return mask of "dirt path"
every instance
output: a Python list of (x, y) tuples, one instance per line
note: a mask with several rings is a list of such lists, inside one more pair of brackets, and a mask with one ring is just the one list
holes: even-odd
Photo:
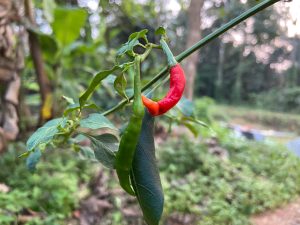
[(297, 200), (280, 208), (262, 213), (251, 218), (251, 222), (255, 225), (300, 225), (300, 198), (297, 199)]

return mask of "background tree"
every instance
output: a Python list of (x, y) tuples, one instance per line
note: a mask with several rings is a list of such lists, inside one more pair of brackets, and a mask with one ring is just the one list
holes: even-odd
[[(204, 0), (191, 0), (190, 3), (188, 10), (188, 21), (187, 25), (186, 46), (187, 48), (191, 46), (197, 42), (201, 37), (201, 11), (203, 7), (204, 3)], [(191, 100), (193, 99), (195, 78), (197, 74), (197, 63), (199, 59), (199, 54), (200, 53), (196, 52), (192, 54), (184, 64), (185, 73), (189, 75), (186, 78), (186, 82), (185, 97)]]
[(19, 104), (20, 74), (24, 65), (22, 35), (24, 35), (24, 30), (16, 23), (21, 16), (20, 10), (18, 7), (23, 1), (15, 1), (5, 0), (0, 2), (0, 76), (0, 153), (5, 146), (7, 141), (11, 141), (16, 139), (19, 132), (19, 124), (18, 126), (19, 118), (18, 114)]

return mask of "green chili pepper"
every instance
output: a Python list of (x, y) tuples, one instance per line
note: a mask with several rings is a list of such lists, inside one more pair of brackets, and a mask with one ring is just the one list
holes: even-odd
[(129, 123), (123, 134), (120, 142), (119, 149), (116, 156), (115, 166), (121, 187), (127, 192), (132, 195), (136, 195), (131, 185), (130, 180), (130, 172), (135, 151), (138, 141), (141, 130), (143, 115), (144, 117), (144, 108), (141, 97), (140, 67), (141, 60), (140, 56), (136, 56), (134, 66), (135, 71), (134, 80), (134, 89), (133, 110), (132, 115), (130, 119)]

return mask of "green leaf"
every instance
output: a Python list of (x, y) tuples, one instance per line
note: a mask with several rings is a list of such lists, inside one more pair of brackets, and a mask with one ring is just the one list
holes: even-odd
[(19, 155), (18, 154), (18, 158), (27, 158), (31, 153), (31, 151), (28, 151), (24, 152)]
[(147, 42), (148, 42), (146, 34), (148, 33), (148, 30), (146, 29), (144, 29), (138, 32), (135, 32), (130, 35), (128, 39), (129, 41), (132, 40), (136, 40), (141, 38), (143, 39)]
[(96, 87), (100, 84), (101, 81), (109, 75), (116, 71), (117, 70), (121, 68), (120, 66), (114, 66), (112, 69), (108, 70), (104, 70), (97, 73), (93, 78), (87, 89), (81, 96), (79, 99), (80, 106), (82, 107), (86, 102), (90, 96), (94, 91)]
[(89, 160), (96, 161), (95, 153), (94, 153), (93, 149), (88, 146), (79, 146), (80, 150), (80, 155), (85, 159)]
[(182, 123), (184, 124), (182, 125), (184, 125), (192, 132), (195, 137), (196, 137), (198, 136), (200, 131), (198, 126), (195, 126), (197, 125), (190, 122), (186, 121)]
[(90, 130), (98, 130), (103, 128), (107, 128), (117, 130), (117, 128), (104, 116), (100, 114), (96, 113), (92, 113), (91, 115), (90, 113), (88, 117), (81, 120), (80, 123), (80, 127), (82, 128), (86, 128)]
[(158, 225), (161, 217), (163, 209), (164, 199), (161, 183), (159, 175), (159, 171), (156, 164), (155, 151), (154, 138), (153, 134), (154, 130), (154, 118), (145, 109), (145, 115), (143, 119), (142, 130), (140, 134), (139, 141), (136, 150), (132, 166), (131, 181), (141, 208), (143, 212), (144, 218), (148, 225)]
[(158, 35), (166, 36), (166, 32), (165, 28), (160, 26), (160, 27), (156, 29), (155, 34)]
[[(72, 104), (68, 106), (67, 107), (63, 114), (65, 116), (66, 116), (72, 112), (80, 109), (80, 107), (79, 103), (75, 103), (73, 104)], [(81, 108), (84, 109), (94, 109), (99, 111), (100, 109), (96, 104), (92, 103), (88, 104), (86, 104)]]
[(41, 157), (41, 153), (39, 149), (34, 150), (36, 151), (31, 152), (31, 153), (26, 160), (26, 165), (29, 171), (33, 172), (34, 171), (35, 171), (37, 163), (38, 163)]
[(70, 44), (78, 38), (80, 34), (80, 30), (84, 25), (87, 17), (87, 13), (85, 10), (77, 8), (56, 8), (54, 11), (54, 20), (52, 24), (52, 27), (56, 38), (60, 44), (64, 47)]
[(43, 51), (43, 55), (48, 59), (55, 56), (58, 50), (58, 48), (56, 40), (51, 36), (46, 34), (40, 33), (38, 37), (40, 45)]
[(51, 23), (53, 21), (54, 17), (54, 11), (56, 7), (56, 4), (54, 0), (43, 0), (43, 10), (45, 17), (47, 20), (47, 21)]
[(48, 34), (46, 34), (36, 29), (29, 28), (28, 30), (36, 35), (37, 37), (42, 50), (43, 56), (47, 59), (53, 60), (58, 50), (57, 42), (56, 41), (54, 37)]
[(119, 142), (118, 138), (114, 135), (108, 133), (96, 136), (87, 135), (87, 137), (91, 140), (92, 144), (92, 149), (94, 150), (95, 158), (101, 163), (105, 166), (112, 169), (114, 168), (114, 165), (116, 154), (118, 150), (118, 146)]
[(63, 54), (67, 57), (71, 54), (75, 54), (79, 55), (80, 54), (95, 53), (95, 49), (99, 46), (95, 43), (89, 43), (78, 40), (73, 42), (65, 48)]
[(66, 96), (62, 96), (62, 97), (67, 103), (71, 104), (75, 104), (74, 99)]
[(131, 56), (135, 55), (134, 54), (133, 48), (140, 43), (138, 39), (142, 38), (143, 39), (144, 39), (147, 44), (148, 42), (148, 40), (146, 35), (148, 31), (149, 30), (145, 29), (138, 32), (135, 32), (130, 35), (127, 42), (124, 44), (122, 46), (117, 52), (117, 56), (122, 56), (124, 54), (129, 54)]
[(122, 73), (115, 79), (114, 83), (114, 87), (118, 94), (123, 97), (127, 99), (128, 102), (129, 100), (127, 94), (126, 96), (126, 91), (127, 81), (125, 76), (124, 73)]
[(118, 48), (117, 55), (117, 56), (121, 56), (126, 53), (132, 56), (134, 55), (133, 48), (140, 43), (139, 42), (137, 39), (135, 39), (130, 41), (129, 41), (122, 45), (122, 46), (119, 50)]
[(194, 111), (194, 106), (193, 102), (184, 97), (182, 97), (178, 103), (177, 102), (176, 108), (180, 110), (185, 116), (189, 116), (188, 117), (193, 115)]
[(64, 127), (66, 123), (66, 119), (61, 118), (58, 118), (51, 120), (46, 123), (41, 127), (33, 133), (27, 141), (26, 146), (28, 151), (34, 150), (37, 147), (41, 144), (48, 144), (54, 137), (59, 132), (58, 127), (59, 126)]
[(204, 122), (199, 120), (192, 117), (184, 117), (183, 116), (182, 121), (187, 121), (185, 120), (190, 121), (201, 126), (211, 129), (209, 125)]

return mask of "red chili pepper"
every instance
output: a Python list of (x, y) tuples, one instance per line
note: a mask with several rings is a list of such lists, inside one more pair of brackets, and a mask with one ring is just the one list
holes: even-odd
[(183, 94), (185, 86), (186, 81), (184, 72), (180, 65), (181, 64), (178, 64), (166, 43), (162, 38), (161, 43), (161, 45), (168, 58), (168, 63), (170, 67), (170, 88), (167, 94), (164, 98), (157, 102), (154, 101), (144, 96), (142, 96), (142, 100), (144, 105), (145, 105), (152, 116), (157, 116), (165, 113), (176, 105), (181, 98)]
[(185, 77), (184, 72), (180, 65), (176, 63), (176, 65), (171, 67), (170, 70), (170, 88), (167, 94), (164, 98), (157, 102), (154, 101), (144, 96), (142, 96), (143, 104), (145, 105), (152, 116), (157, 116), (165, 113), (176, 105), (181, 98), (183, 94), (185, 86)]

